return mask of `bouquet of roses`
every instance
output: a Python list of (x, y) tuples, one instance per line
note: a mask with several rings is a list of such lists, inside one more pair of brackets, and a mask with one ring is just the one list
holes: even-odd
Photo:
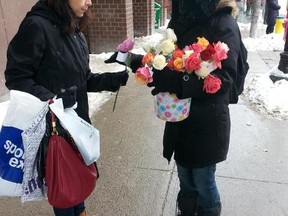
[(144, 66), (138, 69), (135, 74), (137, 81), (142, 84), (147, 84), (153, 81), (153, 76), (152, 67), (158, 70), (162, 70), (166, 66), (177, 72), (182, 73), (180, 72), (194, 73), (200, 78), (204, 79), (204, 83), (203, 90), (209, 93), (213, 93), (217, 92), (220, 88), (221, 84), (221, 80), (219, 78), (212, 75), (211, 72), (217, 68), (222, 68), (221, 61), (227, 58), (227, 54), (229, 50), (228, 46), (224, 42), (219, 42), (210, 44), (208, 40), (203, 37), (199, 37), (197, 42), (185, 47), (183, 50), (179, 49), (176, 44), (177, 38), (173, 30), (171, 29), (167, 29), (165, 38), (162, 42), (160, 46), (161, 50), (159, 54), (157, 54), (154, 48), (151, 48), (143, 58), (142, 63)]

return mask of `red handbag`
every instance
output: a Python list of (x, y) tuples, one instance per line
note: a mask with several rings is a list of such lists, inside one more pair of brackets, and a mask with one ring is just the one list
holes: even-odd
[(91, 164), (90, 166), (86, 166), (79, 152), (69, 143), (62, 136), (58, 135), (56, 127), (56, 119), (54, 114), (51, 110), (52, 126), (53, 131), (50, 138), (47, 151), (46, 164), (45, 178), (47, 186), (48, 191), (47, 195), (48, 197), (48, 201), (53, 207), (60, 208), (69, 208), (79, 204), (83, 202), (93, 191), (96, 185), (96, 181), (98, 177), (97, 170), (95, 164)]

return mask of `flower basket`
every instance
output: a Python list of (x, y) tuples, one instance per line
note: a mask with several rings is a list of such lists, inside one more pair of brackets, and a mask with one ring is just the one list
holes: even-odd
[(162, 92), (154, 96), (154, 104), (156, 116), (162, 120), (170, 122), (177, 122), (181, 121), (185, 119), (189, 116), (191, 102), (191, 98), (183, 99), (178, 99), (176, 95), (175, 94), (171, 94), (167, 92)]

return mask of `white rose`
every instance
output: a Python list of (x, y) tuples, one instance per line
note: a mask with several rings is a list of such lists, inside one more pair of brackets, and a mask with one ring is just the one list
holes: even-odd
[(161, 46), (162, 54), (166, 56), (174, 52), (175, 48), (175, 44), (174, 43), (171, 39), (166, 39), (168, 40), (164, 40), (161, 44)]
[(153, 67), (158, 70), (161, 70), (167, 65), (165, 56), (161, 55), (156, 55), (153, 62)]
[(194, 51), (192, 50), (187, 50), (184, 52), (183, 59), (187, 59), (190, 55), (194, 53)]
[(154, 52), (155, 51), (155, 47), (152, 46), (147, 44), (144, 44), (143, 46), (143, 50), (147, 53)]
[(201, 69), (197, 71), (195, 71), (195, 74), (199, 77), (204, 79), (206, 77), (215, 69), (212, 64), (213, 63), (205, 62), (201, 62)]
[(172, 40), (174, 43), (177, 41), (177, 37), (175, 33), (173, 32), (175, 31), (170, 28), (167, 28), (165, 32), (165, 38), (168, 39)]

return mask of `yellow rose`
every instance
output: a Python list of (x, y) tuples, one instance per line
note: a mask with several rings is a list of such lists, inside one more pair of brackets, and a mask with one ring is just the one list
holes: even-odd
[(153, 66), (155, 69), (160, 70), (161, 70), (167, 65), (165, 56), (161, 55), (156, 55), (154, 59)]
[(209, 41), (205, 38), (203, 37), (199, 38), (201, 37), (197, 37), (198, 41), (197, 44), (198, 44), (204, 48), (202, 49), (206, 49), (209, 44)]
[(164, 40), (161, 44), (161, 46), (162, 54), (166, 56), (174, 52), (175, 48), (175, 44), (174, 43), (171, 39), (166, 39), (168, 40)]
[(173, 30), (171, 28), (167, 28), (165, 32), (165, 38), (168, 39), (173, 40), (171, 41), (175, 43), (177, 41), (177, 37)]

